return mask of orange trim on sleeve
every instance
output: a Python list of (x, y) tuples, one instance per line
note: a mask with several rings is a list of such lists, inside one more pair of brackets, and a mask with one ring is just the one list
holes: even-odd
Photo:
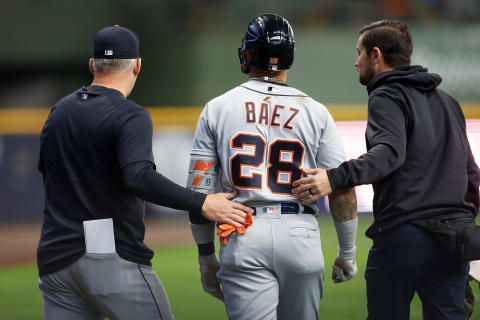
[(207, 161), (196, 160), (193, 169), (196, 171), (202, 171), (206, 173), (208, 173), (213, 165), (214, 165), (215, 161), (211, 161), (207, 162)]
[(198, 175), (200, 176), (196, 176), (193, 181), (192, 184), (193, 187), (198, 188), (201, 182), (204, 177), (204, 175)]

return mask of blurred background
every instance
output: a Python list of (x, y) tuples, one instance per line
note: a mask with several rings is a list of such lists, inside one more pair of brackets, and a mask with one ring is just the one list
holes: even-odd
[[(259, 13), (272, 12), (285, 16), (293, 26), (296, 43), (295, 61), (287, 82), (327, 105), (336, 120), (365, 120), (367, 95), (364, 87), (359, 84), (357, 72), (353, 65), (356, 54), (355, 47), (360, 27), (372, 21), (387, 18), (398, 19), (408, 23), (414, 40), (413, 64), (422, 64), (443, 77), (442, 88), (463, 103), (467, 117), (478, 117), (480, 97), (480, 1), (476, 0), (342, 0), (253, 1), (247, 0), (185, 0), (99, 1), (85, 0), (81, 2), (58, 0), (2, 0), (0, 26), (3, 30), (0, 55), (0, 222), (40, 221), (42, 214), (43, 194), (41, 178), (36, 169), (38, 149), (38, 135), (50, 109), (57, 100), (92, 80), (88, 70), (88, 60), (92, 54), (93, 35), (102, 27), (118, 24), (134, 29), (141, 39), (141, 55), (145, 61), (131, 99), (150, 110), (155, 124), (154, 147), (158, 170), (179, 183), (184, 184), (192, 135), (201, 106), (214, 97), (245, 81), (247, 77), (239, 71), (237, 49), (249, 21)], [(357, 149), (350, 156), (359, 156), (363, 149), (363, 130), (361, 126), (351, 134), (359, 136), (348, 141)], [(165, 210), (149, 206), (148, 215), (162, 214)], [(370, 199), (366, 199), (361, 205), (368, 211)]]
[[(387, 18), (397, 19), (408, 24), (414, 40), (413, 64), (420, 64), (443, 77), (441, 87), (460, 101), (468, 121), (468, 134), (476, 159), (480, 162), (480, 120), (480, 94), (480, 0), (273, 0), (162, 0), (85, 0), (81, 1), (55, 0), (1, 0), (0, 16), (1, 39), (0, 52), (0, 235), (5, 235), (0, 245), (0, 267), (23, 247), (26, 252), (19, 261), (33, 264), (43, 210), (43, 192), (42, 179), (36, 168), (39, 148), (39, 134), (50, 109), (59, 99), (91, 81), (87, 63), (92, 53), (93, 35), (103, 27), (119, 24), (137, 32), (141, 41), (140, 52), (144, 60), (141, 73), (130, 98), (149, 110), (155, 125), (154, 152), (158, 171), (182, 185), (186, 182), (190, 146), (197, 119), (203, 105), (211, 99), (247, 80), (246, 76), (240, 72), (237, 51), (248, 23), (256, 15), (269, 12), (280, 14), (289, 20), (294, 30), (296, 44), (295, 61), (288, 75), (288, 84), (301, 90), (327, 106), (337, 123), (349, 157), (357, 157), (365, 151), (364, 135), (367, 97), (365, 88), (358, 83), (358, 76), (354, 64), (359, 29), (370, 22)], [(185, 224), (184, 214), (149, 204), (147, 214), (150, 220)], [(371, 210), (371, 186), (363, 186), (357, 190), (360, 211), (367, 216)]]

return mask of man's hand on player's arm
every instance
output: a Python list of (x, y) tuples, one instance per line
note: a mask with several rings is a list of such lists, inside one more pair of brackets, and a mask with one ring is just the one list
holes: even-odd
[(314, 169), (303, 169), (304, 174), (311, 175), (293, 182), (293, 187), (292, 191), (293, 195), (302, 200), (302, 204), (308, 204), (315, 203), (321, 198), (332, 193), (332, 188), (325, 169), (316, 168)]
[(253, 213), (253, 209), (236, 202), (229, 201), (237, 196), (237, 191), (229, 193), (221, 193), (208, 195), (202, 207), (201, 214), (208, 220), (222, 224), (225, 223), (238, 227), (242, 227), (245, 222), (246, 213)]
[(358, 270), (355, 257), (356, 255), (356, 248), (355, 244), (358, 222), (358, 218), (356, 197), (354, 189), (338, 189), (329, 196), (329, 206), (335, 226), (339, 243), (338, 254), (335, 260), (332, 273), (332, 279), (334, 283), (338, 283), (350, 280), (355, 276)]

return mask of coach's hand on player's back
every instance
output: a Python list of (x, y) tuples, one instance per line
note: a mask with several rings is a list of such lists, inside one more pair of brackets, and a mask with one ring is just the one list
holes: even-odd
[(246, 213), (253, 213), (253, 209), (236, 202), (230, 201), (237, 196), (237, 190), (230, 193), (221, 193), (208, 195), (202, 207), (202, 215), (207, 219), (221, 224), (226, 223), (230, 224), (236, 227), (241, 227), (245, 221)]
[(311, 175), (293, 182), (292, 185), (294, 187), (292, 190), (293, 195), (302, 200), (302, 204), (309, 204), (317, 202), (321, 198), (333, 192), (325, 169), (316, 168), (314, 169), (303, 169), (303, 173), (306, 175)]

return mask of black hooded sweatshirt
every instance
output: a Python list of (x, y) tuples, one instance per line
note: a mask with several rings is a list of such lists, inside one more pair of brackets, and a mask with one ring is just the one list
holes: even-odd
[(368, 83), (367, 90), (369, 95), (368, 108), (368, 122), (366, 132), (367, 153), (358, 158), (343, 163), (338, 168), (327, 171), (333, 190), (365, 184), (373, 184), (374, 193), (373, 206), (374, 222), (367, 232), (367, 236), (372, 237), (399, 224), (440, 216), (448, 215), (475, 217), (478, 212), (480, 202), (479, 197), (480, 171), (474, 160), (467, 137), (464, 115), (457, 101), (437, 87), (442, 81), (441, 77), (420, 66), (407, 66), (379, 74)]

